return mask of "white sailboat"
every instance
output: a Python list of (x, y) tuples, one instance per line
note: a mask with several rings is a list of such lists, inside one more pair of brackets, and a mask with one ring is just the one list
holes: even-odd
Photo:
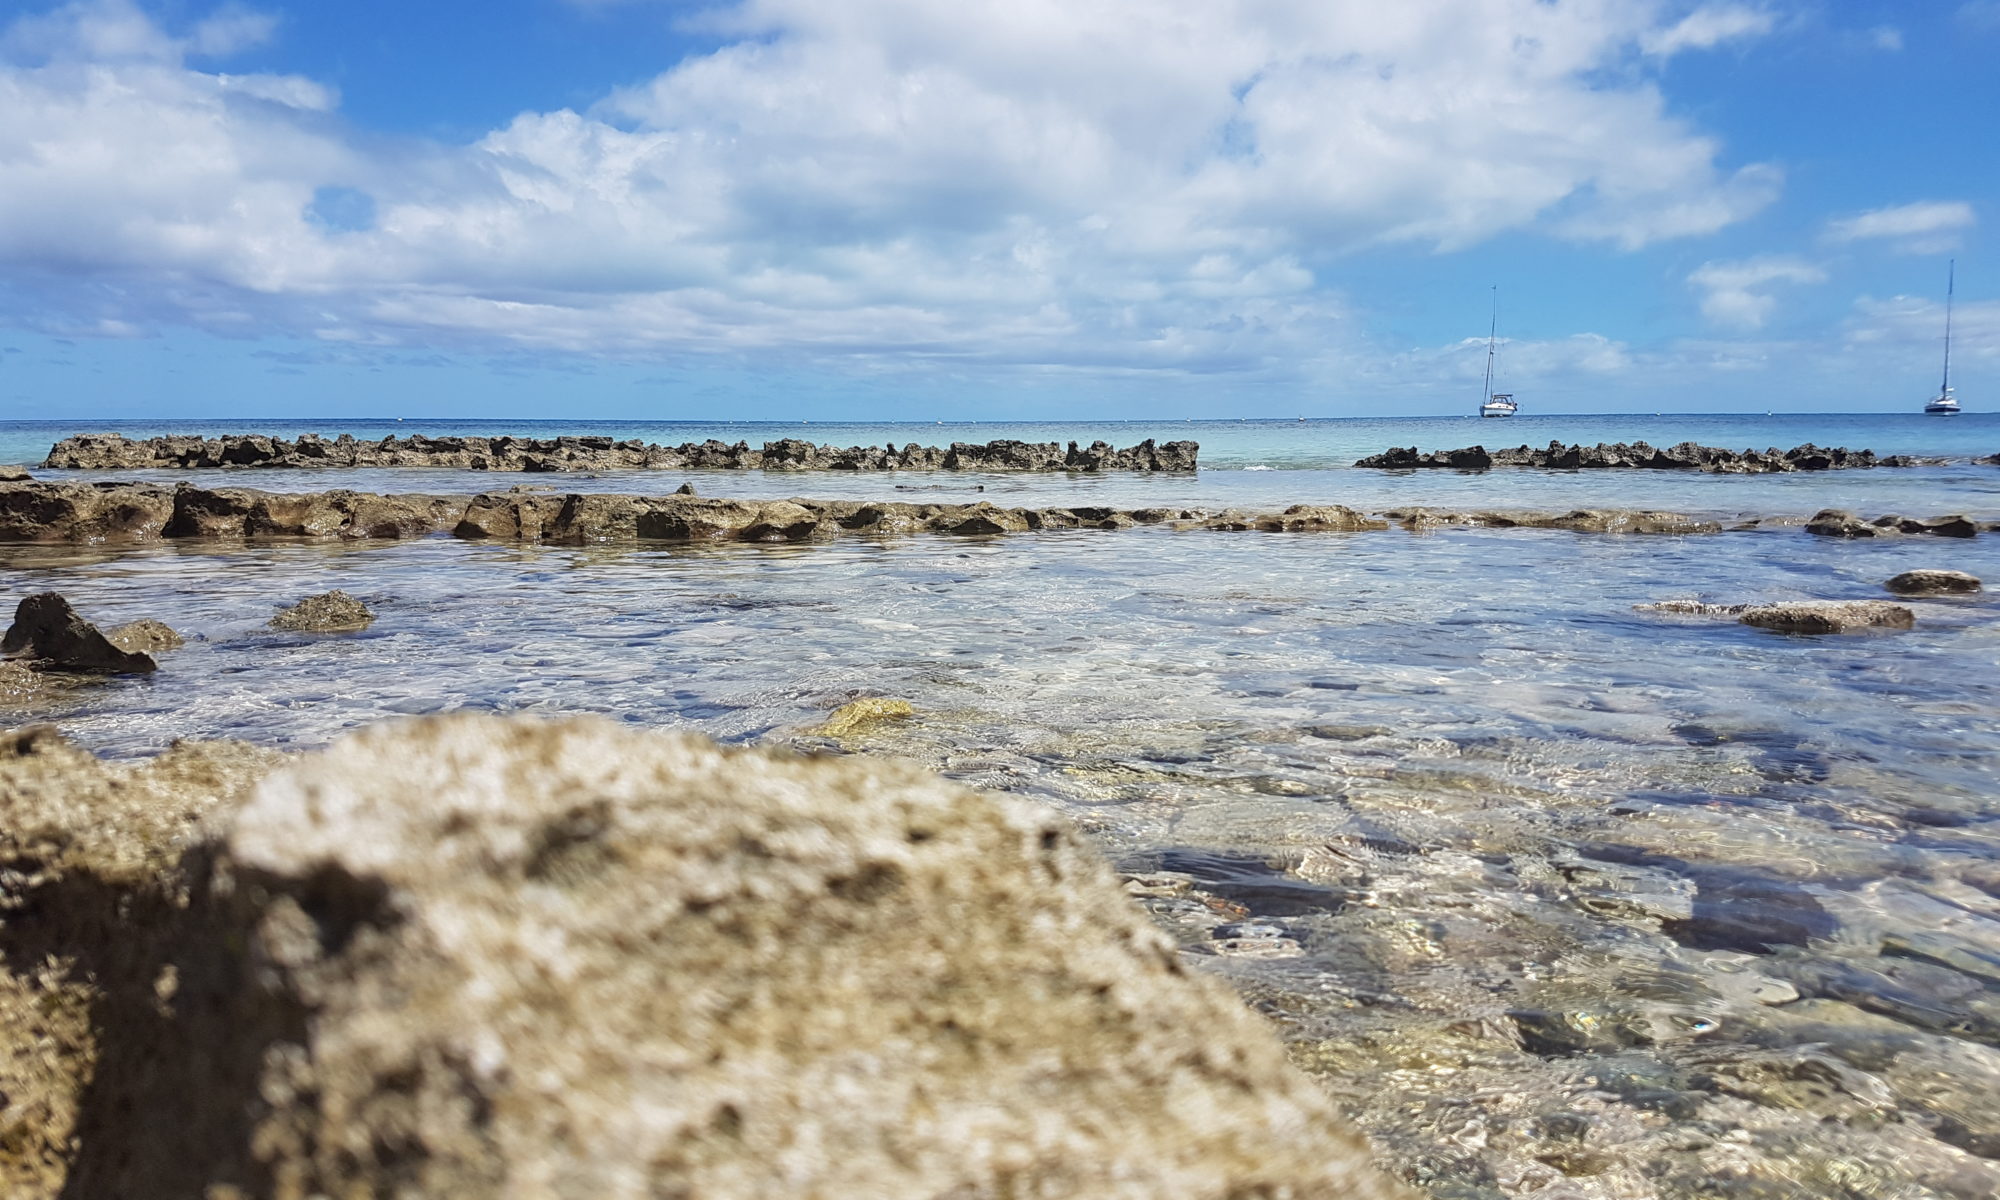
[(1511, 393), (1498, 393), (1491, 390), (1495, 367), (1497, 331), (1497, 284), (1493, 289), (1492, 317), (1489, 330), (1488, 355), (1482, 393), (1483, 400), (1479, 408), (1481, 418), (1501, 418), (1515, 415), (1519, 407)]
[(1943, 375), (1939, 395), (1924, 406), (1924, 413), (1934, 415), (1952, 415), (1961, 411), (1949, 381), (1951, 325), (1953, 297), (1955, 289), (1955, 260), (1952, 260), (1948, 270), (1947, 311), (1946, 318)]

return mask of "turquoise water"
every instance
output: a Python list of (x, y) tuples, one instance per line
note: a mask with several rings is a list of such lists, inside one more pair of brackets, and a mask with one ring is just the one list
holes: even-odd
[[(838, 752), (908, 756), (968, 783), (1060, 808), (1092, 834), (1196, 965), (1233, 983), (1380, 1146), (1386, 1162), (1438, 1200), (1973, 1199), (2000, 1192), (2000, 593), (1916, 603), (1912, 631), (1813, 639), (1632, 611), (1650, 601), (1880, 598), (1886, 577), (1914, 567), (1956, 567), (2000, 585), (2000, 537), (1834, 542), (1787, 527), (1682, 539), (1511, 530), (1272, 536), (1149, 529), (979, 538), (844, 539), (827, 545), (574, 549), (457, 542), (90, 549), (0, 546), (10, 596), (55, 587), (100, 622), (159, 617), (194, 637), (153, 676), (82, 689), (53, 717), (80, 740), (113, 755), (152, 753), (177, 737), (231, 736), (302, 749), (374, 720), (450, 709), (599, 714), (631, 724)], [(2000, 515), (2000, 469), (1967, 467), (1755, 477), (1532, 471), (1387, 475), (1344, 465), (1390, 444), (1650, 439), (1764, 447), (1807, 441), (1961, 457), (2000, 451), (2000, 421), (1897, 418), (1590, 418), (1105, 426), (565, 426), (670, 441), (804, 434), (832, 442), (1197, 437), (1208, 466), (1195, 478), (704, 474), (703, 493), (1261, 504), (1320, 499), (1362, 504), (1634, 505), (1708, 512), (1808, 512), (1823, 506)], [(517, 481), (451, 471), (196, 473), (254, 486), (471, 490)], [(313, 637), (263, 629), (277, 604), (339, 586), (380, 614), (365, 634)], [(810, 734), (829, 709), (861, 694), (906, 698), (918, 714), (838, 745)], [(568, 488), (668, 489), (682, 473), (521, 479)], [(311, 426), (378, 436), (385, 426)]]

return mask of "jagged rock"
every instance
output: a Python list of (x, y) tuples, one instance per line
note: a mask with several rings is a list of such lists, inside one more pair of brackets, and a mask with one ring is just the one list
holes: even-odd
[(1294, 505), (1275, 517), (1264, 518), (1257, 523), (1257, 528), (1274, 532), (1358, 531), (1381, 530), (1388, 528), (1386, 521), (1368, 517), (1354, 509), (1339, 505)]
[(1958, 594), (1976, 593), (1982, 591), (1982, 582), (1976, 577), (1964, 572), (1940, 569), (1920, 569), (1901, 573), (1885, 581), (1885, 588), (1894, 593), (1908, 595)]
[(39, 542), (69, 544), (128, 543), (156, 541), (172, 516), (174, 502), (171, 490), (151, 485), (104, 486), (34, 481), (23, 483), (0, 484), (0, 542)]
[(14, 622), (0, 640), (0, 655), (23, 658), (36, 669), (101, 674), (151, 673), (158, 667), (148, 654), (120, 649), (92, 624), (80, 616), (63, 596), (54, 592), (42, 592), (24, 598), (17, 607)]
[(833, 738), (847, 737), (865, 728), (887, 720), (905, 719), (914, 715), (915, 710), (907, 700), (877, 697), (864, 697), (844, 704), (832, 711), (826, 721), (809, 732), (816, 735)]
[(271, 629), (292, 632), (349, 632), (364, 629), (374, 620), (374, 614), (363, 602), (345, 591), (336, 589), (323, 594), (312, 596), (280, 611), (268, 624)]
[(1738, 618), (1743, 624), (1790, 633), (1815, 634), (1839, 633), (1864, 628), (1908, 629), (1914, 624), (1914, 615), (1908, 607), (1883, 601), (1804, 601), (1751, 606), (1745, 609)]
[(310, 433), (294, 441), (257, 435), (226, 435), (215, 439), (176, 435), (137, 441), (110, 433), (73, 436), (53, 445), (43, 466), (62, 469), (211, 468), (421, 467), (554, 473), (604, 469), (916, 470), (1192, 472), (1197, 469), (1198, 445), (1188, 440), (1157, 444), (1151, 439), (1121, 450), (1099, 441), (1088, 447), (1002, 440), (981, 444), (955, 443), (948, 449), (920, 446), (838, 447), (785, 438), (758, 449), (713, 440), (670, 447), (600, 436), (564, 436), (555, 438), (394, 436), (370, 442), (344, 435), (330, 443)]
[[(137, 769), (98, 764), (45, 734), (0, 750), (0, 892), (8, 917), (0, 978), (0, 1065), (10, 1096), (9, 1195), (207, 1196), (994, 1197), (1388, 1200), (1407, 1194), (1373, 1173), (1366, 1151), (1258, 1021), (1219, 981), (1188, 972), (1091, 850), (1049, 810), (978, 795), (893, 761), (784, 757), (580, 720), (556, 725), (461, 716), (376, 728), (248, 784), (267, 765), (225, 748), (183, 746)], [(82, 969), (42, 971), (44, 954)]]
[(676, 489), (674, 494), (684, 496), (694, 497), (698, 494), (693, 483), (690, 481), (682, 484)]
[(1899, 456), (1879, 458), (1870, 451), (1819, 447), (1809, 443), (1781, 453), (1778, 449), (1733, 451), (1686, 442), (1662, 450), (1643, 442), (1582, 446), (1553, 441), (1545, 448), (1519, 447), (1488, 452), (1483, 446), (1423, 453), (1415, 447), (1397, 448), (1357, 461), (1359, 467), (1390, 469), (1444, 468), (1483, 469), (1493, 466), (1515, 466), (1551, 469), (1613, 469), (1694, 470), (1717, 473), (1761, 473), (1926, 465), (1938, 461)]
[(126, 652), (155, 654), (180, 648), (185, 645), (185, 638), (164, 623), (151, 619), (140, 619), (104, 631), (105, 638), (115, 647)]
[(1807, 532), (1818, 536), (1856, 538), (1868, 538), (1904, 534), (1970, 538), (1977, 535), (1978, 525), (1960, 513), (1924, 519), (1888, 514), (1867, 522), (1848, 510), (1825, 509), (1815, 514), (1806, 525)]

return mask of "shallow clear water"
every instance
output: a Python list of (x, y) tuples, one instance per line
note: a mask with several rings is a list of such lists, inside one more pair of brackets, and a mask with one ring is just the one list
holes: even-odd
[[(1676, 539), (1507, 530), (1309, 536), (1147, 530), (685, 550), (527, 548), (455, 542), (94, 552), (0, 547), (12, 593), (57, 587), (100, 623), (155, 616), (200, 639), (165, 658), (159, 675), (80, 691), (63, 727), (108, 753), (142, 754), (189, 735), (309, 747), (384, 716), (461, 708), (596, 714), (738, 740), (800, 741), (828, 709), (858, 694), (903, 697), (919, 712), (836, 748), (913, 757), (964, 781), (1058, 806), (1085, 824), (1195, 961), (1232, 979), (1379, 1143), (1388, 1161), (1437, 1197), (1974, 1197), (2000, 1194), (2000, 599), (1920, 602), (1914, 631), (1814, 639), (1630, 611), (1648, 600), (1880, 597), (1880, 580), (1914, 566), (1949, 566), (2000, 581), (2000, 538), (1833, 543), (1790, 529)], [(276, 604), (338, 586), (381, 614), (366, 634), (301, 637), (261, 629)], [(1789, 479), (1729, 480), (1766, 511), (1818, 506)], [(1168, 482), (1187, 500), (1251, 471)], [(1289, 500), (1346, 497), (1300, 493), (1309, 472), (1278, 472)], [(1902, 509), (1968, 507), (1934, 490)], [(795, 491), (833, 495), (816, 475)]]

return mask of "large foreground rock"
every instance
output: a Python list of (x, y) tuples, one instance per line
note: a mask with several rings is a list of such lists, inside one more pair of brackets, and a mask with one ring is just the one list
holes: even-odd
[(1053, 813), (948, 785), (911, 766), (860, 759), (793, 759), (586, 721), (552, 724), (455, 716), (370, 730), (256, 783), (240, 752), (187, 745), (140, 769), (105, 766), (46, 736), (0, 749), (0, 943), (0, 1083), (12, 1097), (0, 1170), (12, 1196), (136, 1196), (881, 1197), (1158, 1197), (1371, 1200), (1396, 1195), (1255, 1018), (1218, 982), (1189, 974), (1091, 851)]

